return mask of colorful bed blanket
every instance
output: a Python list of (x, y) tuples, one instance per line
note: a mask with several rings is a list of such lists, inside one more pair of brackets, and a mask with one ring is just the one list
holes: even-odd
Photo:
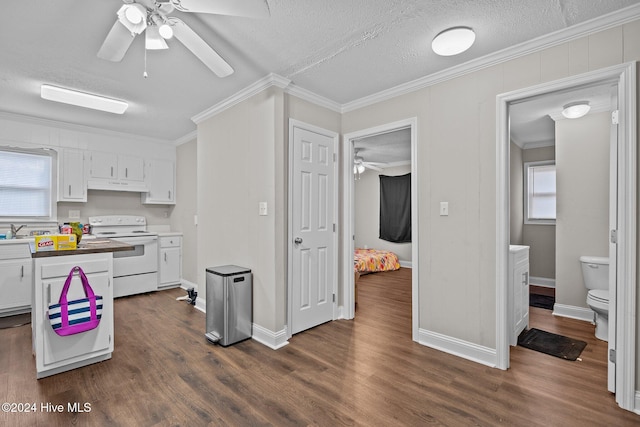
[(384, 250), (366, 249), (355, 249), (354, 258), (354, 270), (360, 272), (375, 272), (397, 270), (400, 268), (399, 261), (397, 255), (392, 252)]

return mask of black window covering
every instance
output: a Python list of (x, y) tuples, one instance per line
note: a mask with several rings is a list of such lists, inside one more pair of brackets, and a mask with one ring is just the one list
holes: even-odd
[(387, 241), (399, 243), (411, 242), (411, 173), (398, 176), (392, 176), (380, 175), (380, 219), (379, 238)]

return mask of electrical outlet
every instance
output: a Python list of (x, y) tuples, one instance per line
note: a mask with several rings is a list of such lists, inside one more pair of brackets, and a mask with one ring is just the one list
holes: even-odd
[(68, 214), (68, 218), (71, 219), (79, 219), (80, 217), (80, 210), (69, 210)]
[(259, 215), (261, 216), (265, 216), (268, 214), (267, 207), (267, 202), (259, 202)]

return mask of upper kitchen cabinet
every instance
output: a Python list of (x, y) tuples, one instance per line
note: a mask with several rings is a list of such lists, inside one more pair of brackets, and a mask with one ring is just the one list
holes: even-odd
[(115, 153), (92, 151), (90, 154), (90, 163), (88, 185), (89, 189), (124, 191), (146, 192), (148, 190), (145, 184), (144, 158), (126, 155), (120, 155)]
[(174, 162), (167, 160), (161, 160), (154, 159), (146, 161), (146, 171), (145, 182), (149, 190), (141, 195), (141, 201), (145, 204), (163, 204), (170, 205), (175, 204), (175, 167)]
[(75, 149), (65, 149), (60, 150), (58, 157), (58, 191), (57, 200), (60, 202), (87, 202), (86, 160), (84, 151)]

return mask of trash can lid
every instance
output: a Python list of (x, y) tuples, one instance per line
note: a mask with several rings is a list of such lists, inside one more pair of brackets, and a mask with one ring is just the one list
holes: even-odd
[(206, 273), (207, 272), (221, 276), (227, 276), (243, 274), (250, 273), (251, 271), (249, 268), (241, 267), (234, 265), (225, 265), (223, 266), (211, 267), (206, 269)]

